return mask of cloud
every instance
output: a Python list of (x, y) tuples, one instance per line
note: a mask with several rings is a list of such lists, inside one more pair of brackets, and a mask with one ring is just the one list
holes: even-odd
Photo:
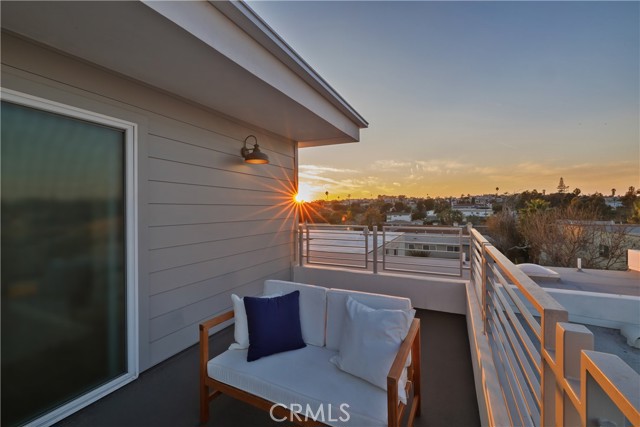
[(494, 193), (496, 187), (500, 187), (500, 192), (517, 192), (531, 189), (554, 191), (561, 176), (571, 188), (579, 187), (586, 195), (595, 191), (609, 193), (611, 188), (617, 188), (619, 192), (638, 182), (640, 173), (637, 162), (631, 161), (565, 164), (549, 162), (528, 161), (517, 163), (507, 163), (485, 165), (480, 162), (475, 163), (454, 159), (409, 160), (395, 159), (386, 159), (373, 162), (366, 166), (361, 171), (312, 165), (300, 166), (300, 180), (311, 185), (320, 193), (319, 199), (325, 196), (323, 192), (327, 191), (336, 196), (369, 197), (381, 194), (395, 194), (399, 193), (418, 196), (445, 196), (471, 193), (475, 194)]
[(339, 185), (342, 183), (338, 181), (330, 178), (312, 174), (305, 173), (300, 171), (298, 175), (300, 179), (312, 181), (320, 181), (332, 184)]
[(372, 169), (393, 170), (404, 169), (411, 166), (411, 162), (392, 160), (376, 160), (372, 165)]
[(299, 171), (303, 171), (310, 174), (319, 174), (328, 172), (331, 173), (350, 173), (352, 174), (359, 173), (359, 171), (351, 169), (342, 169), (331, 167), (321, 166), (317, 165), (305, 164), (298, 167)]

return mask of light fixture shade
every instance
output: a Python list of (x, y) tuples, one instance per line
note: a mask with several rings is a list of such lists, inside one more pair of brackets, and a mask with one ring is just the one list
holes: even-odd
[[(257, 142), (257, 138), (253, 135), (249, 135), (244, 141), (244, 146), (241, 150), (241, 154), (244, 159), (245, 163), (254, 164), (268, 164), (269, 160), (268, 156), (264, 153), (262, 153)], [(256, 141), (252, 150), (246, 146), (248, 138), (252, 138)]]
[(245, 163), (256, 164), (268, 164), (269, 160), (268, 156), (260, 150), (258, 144), (255, 144), (253, 151), (247, 154), (245, 158)]

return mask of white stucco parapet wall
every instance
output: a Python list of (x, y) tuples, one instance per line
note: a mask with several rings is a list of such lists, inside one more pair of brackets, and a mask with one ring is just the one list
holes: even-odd
[[(545, 291), (565, 307), (569, 314), (569, 320), (572, 322), (620, 330), (630, 346), (640, 348), (640, 297), (592, 292), (545, 288)], [(527, 306), (532, 313), (536, 313), (532, 305), (527, 302)], [(526, 301), (515, 286), (511, 287)]]

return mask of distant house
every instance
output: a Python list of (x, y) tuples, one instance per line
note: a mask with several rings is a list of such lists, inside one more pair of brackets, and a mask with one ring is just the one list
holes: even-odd
[(461, 250), (466, 254), (465, 259), (468, 259), (469, 247), (469, 241), (467, 237), (461, 238), (455, 235), (423, 234), (404, 233), (387, 243), (385, 250), (387, 255), (402, 256), (428, 257), (450, 259), (459, 259)]
[[(626, 270), (628, 265), (627, 254), (629, 249), (640, 249), (640, 226), (625, 224), (616, 224), (612, 221), (584, 221), (568, 220), (560, 222), (562, 233), (566, 237), (565, 242), (572, 242), (578, 249), (575, 253), (575, 258), (581, 258), (584, 266), (595, 269)], [(542, 252), (540, 258), (543, 263), (550, 263), (548, 254)], [(565, 244), (564, 249), (573, 247)]]
[[(412, 221), (410, 213), (390, 213), (386, 215), (386, 222), (389, 224), (400, 224), (405, 223), (403, 224), (409, 223)], [(422, 223), (422, 221), (419, 222)]]
[(481, 218), (486, 218), (492, 215), (494, 210), (489, 206), (479, 206), (475, 205), (473, 206), (454, 206), (453, 209), (460, 211), (465, 219), (470, 216), (480, 217)]
[[(199, 322), (231, 307), (230, 294), (252, 295), (261, 291), (264, 279), (290, 279), (297, 219), (292, 201), (297, 181), (298, 150), (307, 147), (358, 141), (367, 122), (243, 2), (219, 1), (161, 2), (131, 1), (123, 2), (2, 2), (2, 426), (50, 424), (137, 378), (138, 374), (197, 342)], [(240, 148), (254, 149), (256, 142), (269, 159), (269, 164), (244, 163)]]
[(614, 197), (605, 197), (604, 199), (606, 205), (614, 209), (618, 208), (623, 207), (623, 204), (620, 198)]

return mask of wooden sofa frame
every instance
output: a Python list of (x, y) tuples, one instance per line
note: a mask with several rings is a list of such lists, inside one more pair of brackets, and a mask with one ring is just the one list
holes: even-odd
[[(408, 401), (410, 405), (407, 426), (413, 426), (414, 418), (421, 415), (421, 362), (420, 323), (418, 319), (413, 319), (407, 336), (401, 345), (387, 377), (388, 427), (399, 427), (408, 405), (398, 401), (398, 383), (410, 353), (412, 355), (411, 362), (407, 369), (407, 378), (406, 391), (409, 398), (409, 391), (413, 386), (413, 399)], [(200, 324), (199, 328), (200, 346), (200, 421), (202, 425), (209, 421), (209, 402), (222, 393), (252, 405), (265, 411), (270, 411), (274, 403), (239, 389), (215, 380), (208, 376), (207, 364), (210, 359), (209, 350), (209, 330), (214, 327), (235, 317), (232, 310)], [(296, 414), (279, 405), (273, 408), (273, 414), (281, 418), (286, 418), (290, 421), (303, 427), (318, 426), (326, 426), (326, 424), (308, 419), (302, 419)]]

